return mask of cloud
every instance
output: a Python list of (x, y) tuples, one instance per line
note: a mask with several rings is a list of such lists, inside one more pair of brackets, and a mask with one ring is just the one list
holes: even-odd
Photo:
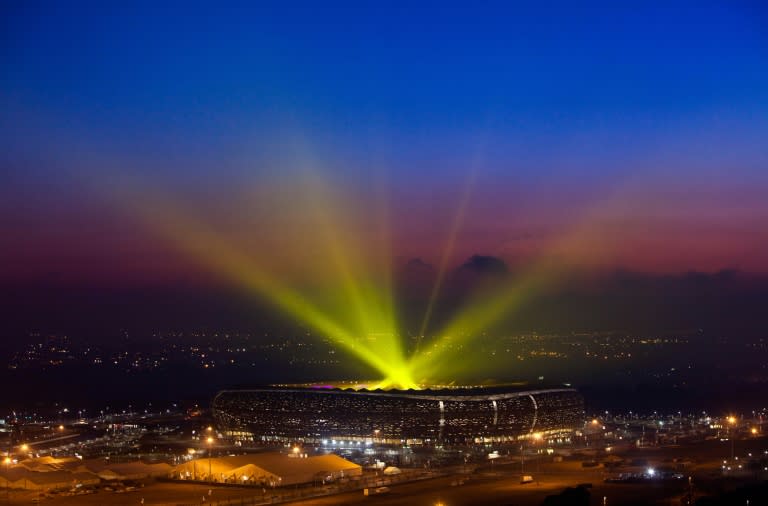
[(463, 264), (457, 268), (457, 273), (467, 273), (485, 277), (504, 277), (509, 274), (509, 270), (505, 262), (501, 259), (497, 257), (474, 254)]

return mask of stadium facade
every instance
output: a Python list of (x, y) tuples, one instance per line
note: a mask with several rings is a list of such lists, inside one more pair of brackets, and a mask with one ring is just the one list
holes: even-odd
[(286, 442), (290, 441), (323, 444), (338, 440), (356, 444), (366, 444), (459, 445), (517, 441), (536, 434), (553, 443), (569, 442), (571, 433), (582, 426), (584, 418), (584, 402), (582, 396), (573, 388), (523, 389), (516, 387), (503, 387), (426, 390), (364, 390), (285, 387), (266, 387), (254, 389), (221, 391), (213, 400), (212, 409), (219, 430), (227, 437), (241, 441)]

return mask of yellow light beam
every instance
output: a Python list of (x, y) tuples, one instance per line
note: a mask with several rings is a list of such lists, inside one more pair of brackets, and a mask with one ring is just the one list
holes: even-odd
[(360, 229), (360, 224), (354, 227), (339, 209), (342, 196), (333, 192), (323, 181), (314, 174), (308, 174), (311, 182), (304, 200), (312, 206), (308, 212), (317, 218), (322, 237), (319, 243), (323, 245), (336, 271), (345, 293), (357, 316), (359, 339), (370, 339), (378, 336), (387, 341), (377, 348), (380, 353), (389, 359), (399, 362), (404, 361), (399, 340), (396, 337), (395, 323), (387, 295), (381, 293), (381, 283), (373, 282), (367, 278), (376, 275), (376, 269), (368, 263), (364, 259), (372, 256), (369, 251), (367, 255), (364, 246), (359, 240), (365, 235)]
[(342, 236), (339, 214), (334, 211), (333, 197), (327, 196), (328, 190), (318, 181), (314, 181), (313, 187), (308, 189), (305, 198), (312, 204), (311, 213), (317, 219), (322, 238), (319, 242), (325, 249), (336, 271), (349, 300), (353, 307), (358, 320), (359, 332), (366, 333), (370, 327), (369, 315), (363, 303), (363, 299), (355, 277), (352, 272), (351, 246), (348, 240)]
[[(537, 292), (555, 284), (567, 274), (572, 263), (595, 263), (598, 258), (607, 255), (610, 248), (610, 241), (598, 232), (594, 226), (601, 212), (605, 213), (609, 209), (613, 209), (613, 214), (619, 214), (619, 210), (613, 206), (627, 205), (621, 194), (617, 192), (600, 207), (596, 206), (580, 220), (577, 224), (542, 257), (534, 262), (533, 266), (511, 285), (507, 284), (502, 289), (483, 293), (477, 296), (446, 325), (442, 332), (421, 352), (413, 355), (409, 363), (414, 374), (432, 374), (439, 370), (443, 373), (445, 369), (445, 363), (452, 362), (445, 357), (452, 353), (456, 355), (460, 354), (463, 344), (476, 338), (478, 333), (504, 316), (509, 316), (525, 301)], [(456, 357), (457, 363), (467, 366), (472, 365)]]
[(462, 227), (465, 218), (466, 210), (472, 194), (476, 177), (476, 170), (472, 170), (462, 193), (459, 205), (453, 219), (440, 262), (437, 276), (432, 288), (425, 313), (420, 328), (417, 340), (416, 352), (418, 352), (421, 342), (428, 326), (433, 312), (435, 304), (442, 287), (449, 263), (452, 257), (458, 234)]
[[(337, 273), (336, 281), (341, 280), (341, 286), (357, 318), (359, 338), (366, 339), (373, 334), (397, 336), (397, 324), (394, 314), (391, 287), (385, 270), (383, 280), (375, 278), (376, 271), (371, 264), (372, 255), (365, 250), (369, 242), (362, 240), (369, 231), (367, 227), (363, 228), (362, 220), (370, 206), (368, 202), (357, 202), (357, 206), (342, 206), (342, 197), (354, 198), (359, 194), (336, 191), (340, 187), (327, 177), (322, 177), (322, 169), (316, 165), (317, 156), (313, 157), (310, 142), (297, 130), (291, 137), (293, 144), (292, 154), (299, 157), (292, 165), (299, 168), (300, 179), (308, 182), (308, 190), (299, 204), (305, 205), (305, 212), (316, 217), (320, 224), (317, 231), (325, 235), (317, 242), (324, 247)], [(399, 339), (390, 338), (380, 346), (380, 352), (395, 361), (405, 362)], [(368, 171), (375, 176), (377, 171)]]
[(231, 280), (244, 285), (250, 289), (264, 296), (279, 307), (302, 320), (373, 367), (386, 376), (402, 376), (402, 365), (394, 364), (355, 339), (348, 331), (341, 327), (306, 299), (294, 291), (284, 286), (269, 274), (254, 265), (252, 258), (234, 248), (209, 228), (188, 219), (167, 204), (168, 199), (163, 199), (163, 205), (159, 200), (149, 201), (146, 197), (139, 207), (139, 212), (146, 222), (186, 253), (207, 265)]

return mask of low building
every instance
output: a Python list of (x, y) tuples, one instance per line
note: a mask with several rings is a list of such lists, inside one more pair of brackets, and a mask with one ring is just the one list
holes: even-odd
[(95, 460), (84, 463), (81, 469), (95, 474), (100, 478), (106, 481), (123, 481), (130, 480), (135, 481), (159, 477), (167, 477), (173, 467), (168, 464), (164, 463), (149, 464), (139, 461), (123, 463), (107, 463)]
[(76, 457), (61, 457), (43, 456), (45, 457), (30, 458), (21, 461), (17, 464), (31, 471), (46, 472), (73, 469), (81, 465), (82, 460)]
[(28, 472), (22, 479), (17, 480), (12, 488), (19, 488), (27, 490), (57, 490), (73, 488), (80, 486), (97, 485), (100, 481), (99, 477), (87, 472), (49, 471), (51, 472)]
[(79, 486), (95, 485), (100, 482), (99, 477), (89, 472), (72, 472), (63, 470), (53, 471), (32, 471), (22, 466), (15, 466), (0, 473), (0, 487), (5, 488), (32, 490), (54, 490), (67, 489)]
[(363, 475), (361, 466), (333, 454), (307, 457), (303, 458), (293, 457), (278, 453), (262, 453), (225, 457), (196, 459), (175, 467), (171, 474), (173, 478), (184, 480), (210, 481), (221, 483), (235, 483), (267, 487), (271, 487), (332, 481), (341, 478)]

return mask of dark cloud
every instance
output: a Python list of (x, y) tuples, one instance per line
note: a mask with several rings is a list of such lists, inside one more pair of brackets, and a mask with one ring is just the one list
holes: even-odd
[(405, 272), (414, 273), (435, 273), (435, 268), (430, 264), (425, 262), (420, 258), (412, 258), (405, 264), (404, 269)]
[(510, 272), (504, 260), (493, 256), (476, 255), (471, 257), (457, 269), (457, 273), (469, 273), (481, 276), (502, 277), (506, 276)]

